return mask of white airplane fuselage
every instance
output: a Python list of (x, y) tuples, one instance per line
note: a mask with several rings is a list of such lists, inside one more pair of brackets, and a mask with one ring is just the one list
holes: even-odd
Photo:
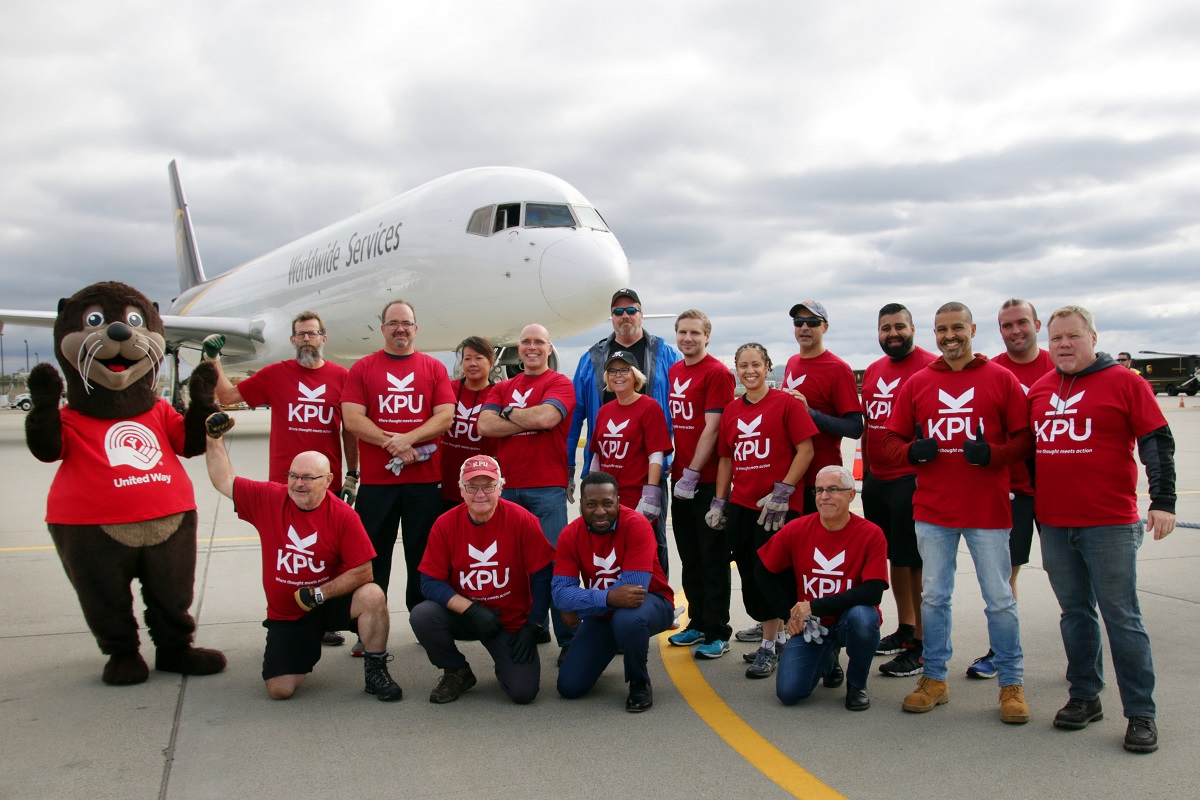
[[(181, 318), (212, 317), (251, 319), (252, 339), (228, 343), (223, 359), (233, 372), (247, 372), (296, 355), (289, 339), (291, 321), (298, 312), (311, 309), (322, 315), (328, 335), (324, 357), (345, 365), (382, 347), (379, 316), (387, 303), (404, 298), (414, 307), (418, 327), (416, 348), (428, 352), (453, 350), (467, 335), (487, 335), (497, 347), (515, 345), (522, 327), (536, 321), (558, 338), (588, 330), (608, 318), (611, 293), (628, 284), (628, 260), (615, 237), (594, 214), (592, 204), (568, 183), (549, 174), (522, 168), (488, 167), (457, 172), (430, 182), (368, 210), (295, 241), (183, 292), (164, 314)], [(576, 224), (565, 226), (561, 207), (570, 207)], [(186, 360), (196, 362), (199, 351), (185, 349)]]

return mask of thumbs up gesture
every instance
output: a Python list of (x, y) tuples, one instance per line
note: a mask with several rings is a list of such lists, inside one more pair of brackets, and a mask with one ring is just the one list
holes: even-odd
[(909, 462), (914, 465), (931, 462), (938, 456), (938, 440), (931, 438), (924, 438), (921, 425), (917, 424), (915, 428), (915, 437), (909, 448), (908, 455)]
[(980, 422), (973, 438), (969, 437), (963, 441), (963, 452), (968, 464), (979, 466), (988, 466), (990, 462), (991, 451), (990, 446), (984, 438), (982, 422)]

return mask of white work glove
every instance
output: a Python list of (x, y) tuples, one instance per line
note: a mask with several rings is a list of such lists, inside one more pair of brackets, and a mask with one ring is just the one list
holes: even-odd
[(821, 624), (819, 617), (811, 615), (805, 617), (802, 635), (805, 642), (817, 644), (821, 644), (824, 638), (829, 632), (827, 628)]
[[(418, 453), (418, 457), (414, 463), (424, 462), (428, 460), (432, 454), (437, 449), (437, 445), (433, 444), (419, 446), (413, 449)], [(397, 457), (393, 457), (384, 467), (391, 471), (398, 477), (405, 465), (401, 458)]]
[(710, 505), (710, 509), (705, 516), (705, 522), (711, 529), (718, 530), (724, 530), (726, 523), (726, 519), (725, 508), (727, 500), (719, 498), (714, 498)]
[(682, 499), (694, 499), (701, 472), (685, 467), (682, 478), (675, 483), (673, 490), (674, 497)]
[(656, 521), (663, 514), (662, 503), (663, 505), (661, 487), (654, 485), (645, 485), (642, 490), (642, 496), (635, 510), (639, 513), (644, 515), (652, 522)]
[(576, 500), (576, 493), (577, 487), (575, 475), (573, 468), (569, 468), (570, 475), (566, 491), (567, 493), (567, 502), (570, 504), (575, 504)]
[(783, 526), (789, 506), (789, 500), (796, 487), (782, 482), (775, 482), (773, 492), (758, 501), (757, 506), (763, 509), (757, 523), (769, 532), (778, 530)]
[(352, 507), (356, 498), (359, 482), (359, 478), (353, 475), (347, 474), (344, 479), (342, 488), (338, 496)]

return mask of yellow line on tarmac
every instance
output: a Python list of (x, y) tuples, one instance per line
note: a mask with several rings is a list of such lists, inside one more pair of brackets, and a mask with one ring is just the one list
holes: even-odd
[[(810, 800), (846, 800), (845, 796), (839, 793), (802, 768), (762, 736), (729, 707), (704, 678), (696, 665), (691, 648), (671, 646), (668, 641), (669, 631), (658, 636), (660, 652), (668, 673), (683, 697), (706, 724), (752, 765), (794, 797)], [(675, 594), (677, 603), (683, 598), (683, 592)], [(680, 623), (686, 625), (686, 614), (680, 617)]]
[[(47, 550), (54, 550), (54, 545), (43, 545), (41, 546), (11, 547), (6, 547), (0, 548), (0, 552), (32, 551)], [(209, 540), (201, 540), (201, 543), (208, 542), (216, 543), (221, 542), (250, 541), (258, 541), (258, 536), (253, 537), (234, 537), (216, 538)]]

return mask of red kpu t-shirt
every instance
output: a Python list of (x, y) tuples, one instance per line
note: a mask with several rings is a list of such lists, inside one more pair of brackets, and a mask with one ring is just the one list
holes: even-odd
[[(1039, 355), (1031, 362), (1022, 364), (1012, 361), (1006, 351), (992, 359), (993, 362), (1007, 369), (1015, 375), (1023, 391), (1027, 395), (1031, 386), (1044, 375), (1054, 370), (1053, 360), (1048, 352), (1039, 348)], [(1028, 468), (1024, 462), (1016, 462), (1009, 465), (1010, 475), (1010, 490), (1015, 494), (1030, 496), (1034, 494)]]
[(529, 577), (554, 561), (555, 551), (543, 535), (538, 519), (529, 512), (512, 502), (500, 499), (494, 515), (484, 524), (476, 524), (471, 520), (465, 505), (459, 505), (439, 517), (433, 525), (419, 571), (432, 578), (446, 582), (461, 596), (500, 612), (501, 623), (506, 631), (515, 632), (526, 623), (532, 603)]
[[(856, 381), (852, 370), (846, 362), (828, 350), (817, 357), (806, 359), (799, 354), (793, 355), (787, 362), (782, 388), (795, 390), (803, 394), (812, 409), (837, 418), (861, 410)], [(813, 438), (814, 456), (803, 478), (804, 486), (814, 486), (817, 472), (827, 465), (842, 465), (841, 436), (818, 432)]]
[[(417, 429), (432, 417), (436, 408), (445, 405), (454, 406), (455, 400), (445, 367), (438, 360), (418, 351), (404, 357), (392, 356), (381, 350), (357, 361), (350, 370), (343, 389), (342, 401), (364, 406), (368, 418), (384, 431), (403, 433)], [(393, 458), (383, 447), (360, 440), (361, 483), (368, 485), (415, 483), (438, 483), (441, 478), (441, 457), (440, 436), (418, 443), (439, 445), (428, 460), (406, 465), (398, 476), (385, 467)]]
[(892, 480), (915, 474), (915, 468), (908, 464), (898, 465), (891, 461), (883, 450), (882, 443), (887, 431), (886, 424), (901, 384), (914, 374), (922, 370), (939, 356), (915, 346), (910, 353), (897, 361), (885, 356), (873, 363), (864, 371), (862, 387), (862, 405), (866, 420), (864, 449), (870, 474), (880, 480)]
[(324, 501), (314, 510), (302, 511), (289, 496), (287, 488), (275, 483), (253, 481), (239, 477), (234, 480), (233, 492), (235, 509), (239, 517), (255, 526), (261, 542), (263, 586), (267, 601), (267, 615), (270, 620), (298, 620), (307, 613), (295, 602), (294, 593), (299, 587), (322, 585), (372, 559), (376, 554), (359, 517), (351, 507), (327, 491)]
[(610, 474), (617, 479), (620, 503), (635, 508), (640, 500), (643, 486), (647, 485), (650, 454), (657, 452), (671, 453), (672, 443), (661, 407), (650, 396), (638, 395), (633, 402), (623, 406), (616, 399), (605, 404), (599, 410), (588, 450), (597, 455), (600, 470)]
[[(880, 527), (852, 513), (848, 524), (839, 531), (829, 531), (822, 525), (819, 514), (814, 513), (789, 521), (757, 551), (767, 570), (776, 573), (791, 567), (796, 574), (797, 602), (808, 601), (842, 593), (869, 580), (888, 581), (887, 543)], [(840, 615), (822, 616), (822, 623), (828, 627), (838, 621)]]
[(455, 413), (452, 425), (441, 437), (442, 459), (442, 494), (444, 501), (463, 502), (458, 485), (459, 473), (463, 463), (470, 457), (481, 454), (495, 455), (497, 440), (482, 436), (478, 430), (478, 418), (491, 386), (475, 392), (466, 387), (460, 378), (450, 382), (455, 398)]
[(547, 370), (533, 377), (523, 373), (495, 385), (485, 399), (485, 410), (499, 411), (510, 405), (520, 408), (532, 408), (548, 402), (561, 407), (563, 417), (555, 427), (542, 431), (523, 431), (510, 436), (497, 439), (496, 458), (502, 466), (506, 487), (514, 488), (565, 487), (568, 481), (566, 446), (567, 436), (576, 402), (574, 388), (569, 378), (553, 370)]
[(131, 418), (117, 420), (89, 417), (69, 407), (61, 410), (62, 434), (61, 464), (55, 475), (47, 499), (46, 523), (68, 525), (118, 524), (140, 522), (196, 509), (193, 487), (177, 455), (183, 451), (186, 436), (183, 417), (160, 398), (149, 411)]
[(1140, 375), (1116, 365), (1090, 373), (1071, 376), (1055, 372), (1045, 375), (1031, 387), (1028, 397), (1030, 417), (1036, 440), (1036, 474), (1035, 515), (1040, 522), (1058, 527), (1083, 527), (1130, 524), (1139, 519), (1136, 494), (1137, 468), (1133, 453), (1137, 439), (1167, 424), (1148, 383)]
[(662, 596), (673, 605), (674, 596), (659, 562), (655, 534), (649, 522), (634, 510), (622, 504), (615, 529), (606, 535), (590, 532), (581, 516), (563, 528), (558, 541), (554, 571), (555, 575), (581, 579), (585, 589), (607, 591), (617, 583), (623, 571), (652, 573), (648, 591)]
[(271, 430), (269, 444), (269, 481), (286, 484), (286, 475), (296, 454), (307, 451), (320, 452), (329, 459), (334, 480), (329, 489), (336, 493), (342, 488), (342, 429), (341, 396), (348, 370), (335, 362), (325, 361), (321, 367), (312, 369), (301, 366), (295, 359), (272, 364), (239, 381), (236, 386), (246, 404), (253, 406), (269, 405), (271, 412)]
[[(718, 456), (731, 458), (733, 486), (730, 501), (747, 508), (756, 508), (759, 500), (772, 493), (775, 482), (783, 480), (796, 454), (796, 445), (817, 435), (817, 429), (803, 403), (782, 391), (770, 389), (758, 403), (748, 403), (744, 396), (735, 400), (727, 406), (723, 414), (718, 439)], [(800, 513), (803, 509), (804, 492), (795, 491), (789, 501), (789, 508)]]
[[(735, 379), (730, 369), (709, 354), (692, 366), (680, 359), (669, 368), (670, 406), (674, 436), (675, 456), (672, 466), (672, 478), (677, 481), (683, 477), (684, 470), (690, 466), (705, 426), (707, 413), (720, 413), (733, 401), (735, 394)], [(714, 447), (713, 454), (700, 470), (699, 483), (715, 483), (718, 460)]]

